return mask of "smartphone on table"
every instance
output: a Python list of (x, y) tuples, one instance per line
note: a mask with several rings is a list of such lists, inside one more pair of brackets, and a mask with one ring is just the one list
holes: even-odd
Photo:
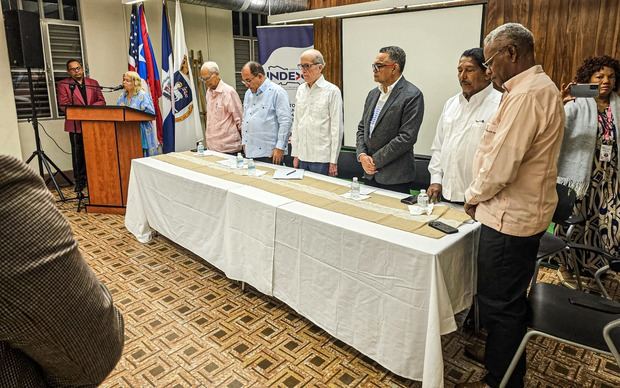
[(415, 196), (409, 196), (400, 200), (401, 202), (402, 203), (408, 205), (413, 205), (417, 203), (417, 197)]

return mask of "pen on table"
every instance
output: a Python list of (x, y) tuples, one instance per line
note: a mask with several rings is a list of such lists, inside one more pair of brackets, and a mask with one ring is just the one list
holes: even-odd
[(292, 170), (286, 174), (286, 176), (290, 175), (296, 172), (295, 168), (294, 170)]

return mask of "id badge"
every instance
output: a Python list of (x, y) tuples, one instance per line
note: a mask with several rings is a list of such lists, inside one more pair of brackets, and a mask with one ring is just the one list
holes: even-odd
[(603, 162), (611, 162), (612, 145), (606, 144), (601, 144), (600, 155), (599, 160)]

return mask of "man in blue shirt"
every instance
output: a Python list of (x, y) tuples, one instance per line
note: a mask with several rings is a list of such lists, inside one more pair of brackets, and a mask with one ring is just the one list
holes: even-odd
[(259, 161), (281, 165), (287, 148), (292, 122), (291, 110), (287, 93), (282, 87), (272, 82), (266, 77), (264, 69), (259, 63), (251, 61), (245, 64), (241, 71), (242, 82), (248, 89), (244, 97), (242, 129), (242, 143), (244, 147), (245, 156)]

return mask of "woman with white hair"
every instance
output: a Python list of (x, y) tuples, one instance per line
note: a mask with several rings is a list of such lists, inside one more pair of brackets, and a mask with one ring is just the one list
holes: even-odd
[[(151, 96), (142, 88), (142, 80), (137, 72), (129, 71), (123, 74), (123, 85), (124, 91), (117, 101), (117, 105), (130, 107), (151, 114), (156, 114)], [(158, 154), (158, 141), (156, 132), (151, 121), (144, 121), (140, 123), (141, 133), (141, 140), (144, 157)]]

